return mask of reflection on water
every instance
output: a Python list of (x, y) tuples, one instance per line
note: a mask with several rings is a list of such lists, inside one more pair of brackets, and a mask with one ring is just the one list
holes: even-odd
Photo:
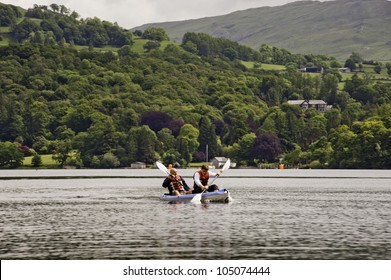
[(24, 180), (0, 180), (0, 259), (391, 259), (391, 180), (387, 178), (308, 178), (295, 178), (221, 178), (216, 182), (230, 190), (234, 201), (229, 204), (171, 204), (157, 199), (165, 191), (160, 186), (162, 179), (152, 178), (123, 179), (119, 178), (90, 179)]

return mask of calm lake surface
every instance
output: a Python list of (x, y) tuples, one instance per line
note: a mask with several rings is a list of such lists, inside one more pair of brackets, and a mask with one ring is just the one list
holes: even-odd
[[(36, 170), (0, 171), (0, 259), (258, 259), (391, 259), (391, 171), (349, 170), (245, 170), (229, 169), (216, 182), (220, 187), (229, 189), (234, 200), (228, 204), (211, 203), (207, 204), (170, 204), (158, 198), (166, 190), (160, 187), (165, 175), (159, 170)], [(179, 170), (190, 186), (192, 182), (191, 176), (195, 169)]]

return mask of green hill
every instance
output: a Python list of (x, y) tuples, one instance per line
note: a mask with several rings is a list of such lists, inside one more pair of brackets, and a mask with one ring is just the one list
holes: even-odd
[(370, 59), (382, 61), (391, 61), (391, 2), (383, 0), (343, 0), (322, 2), (314, 1), (300, 1), (277, 7), (263, 7), (239, 11), (226, 15), (192, 20), (149, 24), (134, 28), (142, 30), (152, 25), (164, 28), (172, 40), (180, 41), (186, 32), (196, 32), (205, 33), (218, 37), (224, 37), (256, 49), (262, 44), (267, 44), (286, 49), (293, 53), (312, 54), (326, 54), (331, 55), (344, 61), (352, 52), (358, 52), (363, 55), (365, 59)]
[[(198, 33), (186, 33), (181, 44), (170, 43), (164, 30), (159, 28), (133, 33), (114, 24), (97, 19), (79, 20), (76, 13), (71, 13), (64, 7), (53, 6), (48, 10), (36, 6), (23, 14), (17, 9), (0, 6), (0, 20), (5, 27), (1, 29), (4, 45), (0, 46), (0, 168), (14, 168), (23, 165), (23, 157), (35, 155), (35, 166), (40, 162), (35, 154), (52, 155), (58, 166), (96, 168), (128, 167), (132, 162), (141, 161), (150, 165), (159, 159), (166, 163), (179, 162), (182, 166), (205, 161), (207, 145), (209, 159), (218, 156), (227, 156), (240, 165), (277, 165), (281, 159), (286, 166), (317, 168), (391, 168), (391, 83), (387, 82), (391, 71), (391, 64), (362, 64), (362, 59), (356, 54), (350, 58), (350, 65), (358, 64), (359, 74), (347, 73), (342, 76), (339, 69), (342, 65), (331, 56), (299, 55), (274, 47), (265, 45), (258, 51), (229, 40)], [(45, 166), (53, 165), (49, 155), (41, 158)], [(303, 73), (303, 67), (311, 68), (311, 73)], [(303, 104), (316, 107), (302, 109)]]

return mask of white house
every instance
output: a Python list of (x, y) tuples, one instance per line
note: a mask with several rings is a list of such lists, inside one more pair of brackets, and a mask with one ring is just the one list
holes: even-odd
[(146, 163), (142, 162), (133, 162), (135, 163), (131, 163), (131, 168), (136, 169), (145, 169), (146, 167)]
[(344, 68), (338, 68), (338, 70), (342, 73), (350, 73), (351, 71), (351, 69), (347, 67), (342, 67)]
[(325, 101), (321, 100), (288, 100), (288, 104), (295, 105), (302, 107), (303, 109), (314, 108), (320, 112), (326, 112), (331, 109), (332, 106), (327, 104)]
[(216, 169), (222, 168), (225, 163), (226, 163), (228, 159), (224, 157), (216, 157), (214, 158), (213, 158), (211, 162), (211, 166), (212, 166)]

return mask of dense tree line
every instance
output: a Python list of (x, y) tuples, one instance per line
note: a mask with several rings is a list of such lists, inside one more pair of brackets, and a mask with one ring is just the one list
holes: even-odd
[[(143, 161), (150, 164), (159, 158), (166, 162), (178, 162), (185, 165), (192, 161), (202, 161), (217, 156), (229, 156), (240, 165), (254, 165), (276, 163), (282, 160), (286, 165), (317, 168), (391, 168), (391, 84), (373, 81), (369, 74), (354, 75), (346, 82), (343, 90), (339, 89), (340, 74), (331, 67), (329, 57), (306, 56), (304, 60), (320, 61), (327, 67), (323, 73), (315, 76), (299, 73), (286, 53), (286, 71), (266, 71), (259, 68), (247, 69), (237, 59), (218, 54), (227, 44), (219, 39), (207, 39), (208, 44), (216, 45), (216, 54), (204, 56), (190, 49), (191, 39), (180, 46), (171, 43), (163, 49), (153, 49), (145, 53), (135, 53), (130, 45), (124, 45), (116, 51), (103, 51), (92, 48), (77, 50), (72, 43), (52, 43), (44, 37), (39, 40), (29, 40), (0, 48), (0, 167), (18, 167), (25, 155), (52, 154), (60, 165), (100, 168), (129, 166), (133, 161)], [(288, 104), (289, 99), (323, 99), (334, 107), (325, 113)], [(61, 8), (51, 7), (61, 15)], [(39, 157), (35, 161), (39, 166)]]
[(314, 66), (321, 68), (337, 68), (343, 66), (334, 57), (326, 55), (317, 55), (309, 54), (305, 55), (299, 54), (293, 54), (284, 49), (262, 44), (258, 51), (224, 38), (215, 38), (209, 35), (201, 33), (188, 32), (184, 36), (182, 42), (182, 47), (186, 50), (204, 57), (214, 57), (227, 58), (232, 61), (237, 59), (245, 61), (250, 61), (273, 64), (286, 65), (295, 68)]
[(75, 12), (71, 13), (69, 9), (62, 5), (53, 4), (49, 6), (43, 6), (36, 5), (26, 11), (24, 20), (18, 24), (15, 19), (22, 16), (16, 13), (17, 9), (12, 9), (12, 6), (6, 10), (0, 7), (0, 15), (1, 25), (11, 27), (11, 34), (13, 39), (20, 43), (26, 40), (36, 43), (68, 42), (78, 45), (86, 46), (101, 47), (109, 45), (119, 47), (132, 44), (132, 32), (124, 29), (115, 24), (95, 18), (79, 19), (79, 15)]
[(210, 57), (224, 57), (229, 59), (232, 61), (236, 59), (247, 61), (258, 61), (260, 58), (260, 54), (256, 51), (247, 46), (241, 45), (236, 42), (223, 38), (215, 38), (206, 34), (189, 32), (184, 35), (182, 42), (182, 45), (184, 49), (190, 52), (195, 53), (201, 56)]
[(15, 6), (11, 5), (7, 5), (0, 3), (0, 26), (8, 26), (15, 25), (17, 22), (18, 18), (20, 18), (23, 16), (20, 10)]
[(326, 55), (322, 55), (306, 54), (307, 55), (299, 54), (292, 54), (287, 50), (279, 48), (265, 44), (262, 44), (259, 50), (260, 54), (259, 62), (267, 63), (292, 66), (298, 68), (308, 66), (313, 66), (321, 68), (337, 68), (342, 66), (334, 57)]

